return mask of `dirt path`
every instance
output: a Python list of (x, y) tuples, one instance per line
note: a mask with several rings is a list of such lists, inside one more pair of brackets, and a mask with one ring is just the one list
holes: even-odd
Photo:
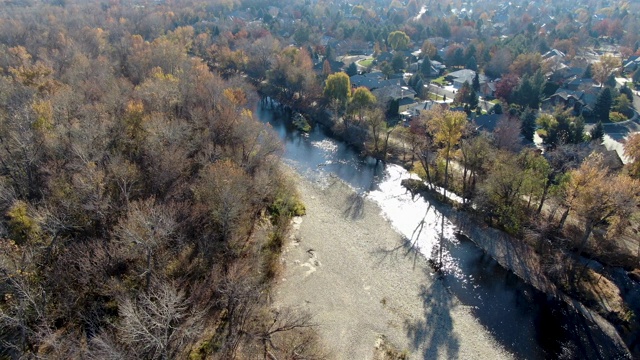
[(374, 359), (375, 346), (383, 336), (399, 350), (406, 350), (412, 359), (507, 359), (513, 357), (502, 349), (473, 317), (467, 308), (459, 303), (434, 277), (423, 258), (407, 252), (400, 237), (380, 214), (380, 210), (375, 204), (356, 195), (348, 186), (337, 180), (324, 188), (299, 178), (299, 189), (307, 208), (307, 215), (298, 220), (292, 235), (296, 238), (288, 243), (282, 259), (285, 267), (274, 295), (276, 305), (295, 306), (306, 309), (312, 313), (327, 346), (336, 359)]

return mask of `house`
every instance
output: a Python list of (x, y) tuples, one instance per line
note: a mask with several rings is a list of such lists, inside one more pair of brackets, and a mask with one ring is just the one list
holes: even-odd
[(369, 73), (366, 73), (359, 75), (350, 76), (350, 80), (352, 87), (360, 87), (364, 86), (370, 90), (373, 90), (393, 85), (406, 86), (406, 84), (402, 78), (385, 79), (385, 75), (381, 72), (373, 72)]
[(485, 131), (491, 133), (493, 133), (498, 123), (503, 116), (506, 116), (503, 114), (487, 114), (483, 115), (477, 116), (472, 120), (476, 127), (475, 130), (478, 131)]
[(542, 109), (550, 110), (558, 106), (561, 106), (565, 109), (569, 108), (573, 109), (574, 114), (579, 115), (583, 114), (586, 115), (590, 114), (594, 106), (597, 99), (597, 93), (594, 91), (588, 92), (580, 90), (558, 89), (553, 95), (542, 101)]
[(624, 72), (630, 73), (636, 71), (640, 66), (640, 56), (631, 56), (628, 60), (624, 62)]
[(420, 103), (416, 103), (411, 106), (407, 106), (405, 110), (400, 113), (401, 117), (405, 120), (413, 119), (419, 117), (422, 111), (426, 111), (432, 108), (436, 105), (441, 105), (441, 103), (436, 102), (432, 100), (428, 100)]
[(402, 86), (397, 84), (393, 84), (376, 89), (371, 92), (375, 96), (379, 103), (384, 104), (392, 100), (395, 100), (399, 102), (399, 112), (403, 112), (411, 106), (415, 104), (415, 100), (414, 99), (417, 94), (414, 90), (406, 86)]
[(585, 72), (585, 68), (581, 67), (566, 66), (555, 69), (553, 69), (551, 74), (548, 74), (549, 81), (557, 83), (568, 83), (573, 80), (581, 78)]
[(594, 147), (593, 153), (602, 155), (603, 161), (605, 166), (609, 168), (612, 171), (618, 171), (624, 167), (624, 163), (620, 156), (624, 154), (619, 154), (618, 149), (614, 148), (609, 149), (605, 144), (599, 144)]
[(577, 91), (587, 91), (593, 88), (594, 88), (594, 84), (595, 84), (593, 80), (589, 78), (582, 78), (577, 77), (570, 80), (566, 83), (565, 82), (565, 87), (570, 90)]
[[(470, 86), (473, 82), (473, 80), (476, 75), (475, 71), (467, 69), (457, 71), (447, 74), (445, 77), (446, 80), (452, 82), (455, 89), (460, 89), (466, 81)], [(495, 83), (490, 81), (488, 77), (484, 75), (480, 74), (478, 77), (480, 86), (480, 92), (482, 96), (490, 96), (494, 94), (495, 88)]]
[(545, 60), (551, 60), (549, 59), (557, 58), (563, 60), (566, 55), (562, 52), (556, 49), (553, 49), (549, 51), (542, 55), (542, 59)]
[[(446, 66), (441, 63), (437, 61), (431, 60), (430, 73), (426, 76), (435, 78), (440, 76), (446, 70)], [(409, 67), (409, 71), (415, 73), (419, 72), (425, 59), (421, 59), (416, 62), (412, 63)]]

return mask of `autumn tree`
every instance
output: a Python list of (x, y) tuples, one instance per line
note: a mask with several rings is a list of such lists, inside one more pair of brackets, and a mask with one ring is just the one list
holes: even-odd
[(428, 129), (433, 135), (434, 139), (434, 143), (440, 147), (440, 154), (444, 159), (445, 163), (444, 176), (444, 188), (448, 190), (449, 170), (449, 164), (452, 157), (455, 146), (457, 146), (462, 136), (465, 127), (467, 123), (466, 115), (462, 112), (446, 110), (442, 111), (436, 110), (431, 110), (425, 113)]
[(604, 166), (602, 156), (598, 155), (592, 155), (577, 169), (570, 172), (568, 181), (565, 186), (565, 203), (566, 209), (560, 222), (562, 227), (570, 211), (574, 211), (577, 216), (583, 221), (584, 230), (577, 246), (577, 256), (581, 255), (587, 244), (594, 228), (599, 225), (606, 225), (609, 232), (618, 234), (629, 225), (629, 218), (636, 211), (637, 199), (636, 190), (639, 183), (625, 175), (610, 175)]
[(434, 44), (428, 40), (425, 40), (422, 45), (421, 49), (421, 53), (425, 60), (427, 58), (432, 58), (437, 54), (437, 50)]
[(525, 178), (522, 173), (522, 167), (519, 163), (516, 155), (509, 152), (502, 151), (498, 153), (497, 157), (488, 171), (487, 177), (482, 184), (477, 201), (479, 207), (488, 219), (492, 221), (497, 220), (498, 224), (503, 227), (512, 234), (516, 234), (520, 231), (524, 217), (523, 208), (521, 197), (524, 187)]
[(251, 202), (249, 200), (250, 183), (247, 174), (237, 165), (231, 161), (226, 160), (213, 163), (201, 171), (200, 178), (194, 190), (195, 196), (199, 203), (206, 205), (207, 217), (203, 221), (209, 229), (211, 238), (202, 240), (202, 248), (207, 252), (216, 244), (209, 241), (216, 239), (224, 244), (224, 250), (228, 256), (232, 257), (237, 255), (242, 242), (249, 236), (251, 220), (254, 215)]
[(409, 36), (402, 31), (394, 31), (389, 34), (387, 38), (387, 42), (391, 48), (395, 51), (404, 50), (408, 47), (410, 40)]
[(365, 119), (369, 130), (370, 140), (373, 144), (373, 150), (372, 152), (376, 158), (386, 162), (387, 151), (390, 135), (396, 127), (390, 127), (387, 122), (383, 112), (381, 109), (374, 109), (367, 112)]
[(341, 107), (344, 108), (350, 98), (351, 94), (351, 85), (349, 76), (345, 72), (340, 72), (329, 75), (326, 81), (323, 93), (326, 99), (330, 101), (334, 99), (338, 101)]
[(626, 140), (624, 147), (624, 155), (632, 161), (627, 165), (629, 173), (632, 177), (636, 178), (640, 178), (640, 133), (636, 133), (629, 136)]
[(474, 197), (476, 193), (478, 181), (484, 174), (490, 157), (492, 153), (492, 148), (489, 137), (482, 133), (476, 136), (464, 137), (460, 143), (460, 158), (463, 168), (463, 198), (465, 202)]
[(513, 62), (510, 66), (510, 71), (520, 76), (528, 75), (531, 76), (535, 74), (539, 70), (542, 63), (542, 56), (538, 53), (526, 53), (524, 54), (520, 54)]
[(592, 68), (593, 75), (593, 79), (597, 81), (600, 85), (602, 87), (605, 82), (613, 72), (621, 66), (621, 62), (620, 58), (610, 54), (606, 54), (601, 56), (599, 62), (595, 63)]
[(359, 87), (354, 90), (349, 102), (349, 106), (350, 112), (358, 114), (358, 120), (361, 121), (363, 120), (364, 111), (372, 107), (377, 103), (377, 99), (371, 92), (368, 88), (364, 87)]

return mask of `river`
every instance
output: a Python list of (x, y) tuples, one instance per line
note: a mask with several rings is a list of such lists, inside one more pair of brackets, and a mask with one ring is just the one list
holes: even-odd
[(309, 134), (302, 133), (287, 125), (285, 121), (268, 109), (258, 108), (257, 115), (260, 120), (271, 125), (284, 143), (284, 161), (305, 177), (316, 182), (327, 183), (334, 177), (338, 177), (352, 187), (359, 193), (375, 201), (380, 207), (383, 214), (406, 240), (428, 258), (439, 251), (440, 236), (444, 239), (442, 249), (444, 275), (441, 281), (464, 304), (472, 307), (474, 315), (504, 348), (523, 359), (623, 359), (625, 354), (608, 342), (608, 338), (591, 322), (571, 309), (565, 304), (552, 299), (521, 280), (511, 272), (506, 270), (466, 237), (456, 234), (454, 226), (426, 201), (420, 196), (412, 197), (400, 184), (401, 180), (412, 176), (398, 165), (385, 165), (370, 158), (360, 156), (352, 147), (331, 138), (323, 128), (317, 127)]

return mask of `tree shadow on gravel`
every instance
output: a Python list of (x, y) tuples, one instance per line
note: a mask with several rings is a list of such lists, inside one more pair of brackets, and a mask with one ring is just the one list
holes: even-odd
[(453, 297), (447, 290), (439, 280), (427, 285), (421, 285), (420, 297), (423, 299), (424, 318), (418, 319), (410, 319), (406, 320), (404, 326), (406, 333), (410, 340), (411, 350), (415, 352), (422, 348), (422, 358), (426, 359), (443, 358), (458, 358), (460, 344), (457, 336), (453, 332), (453, 320), (451, 314), (451, 309), (453, 306)]
[(353, 193), (348, 196), (349, 197), (345, 200), (346, 206), (343, 212), (344, 217), (352, 220), (361, 219), (364, 214), (364, 198), (361, 194)]
[(417, 247), (419, 238), (423, 231), (430, 231), (430, 225), (426, 222), (429, 212), (433, 209), (430, 203), (424, 216), (416, 225), (412, 233), (412, 238), (403, 237), (402, 242), (398, 245), (389, 249), (380, 247), (370, 252), (379, 257), (379, 261), (377, 261), (377, 266), (387, 259), (400, 255), (404, 257), (411, 256), (413, 257), (413, 267), (415, 268), (417, 259), (421, 256), (419, 248)]

